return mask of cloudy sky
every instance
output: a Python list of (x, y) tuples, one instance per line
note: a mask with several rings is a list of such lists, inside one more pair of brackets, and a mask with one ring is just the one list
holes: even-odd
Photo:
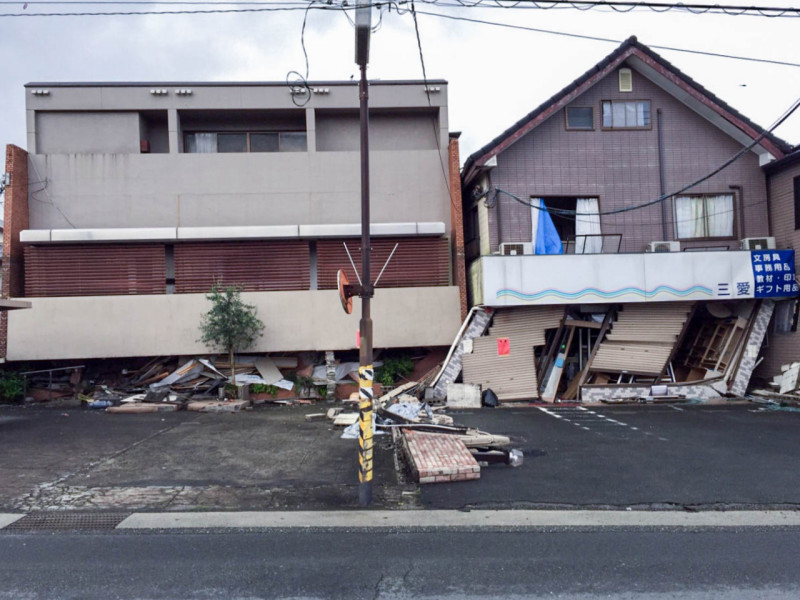
[[(663, 46), (787, 62), (800, 63), (800, 18), (774, 18), (687, 13), (678, 11), (658, 13), (642, 8), (622, 14), (605, 7), (582, 11), (569, 7), (537, 9), (527, 0), (512, 9), (487, 0), (479, 7), (458, 6), (456, 0), (417, 3), (420, 37), (428, 78), (446, 78), (450, 83), (450, 130), (462, 131), (462, 160), (616, 48), (616, 44), (441, 18), (422, 13), (434, 13), (621, 41), (633, 35), (760, 125), (768, 127), (800, 96), (800, 67), (718, 58), (655, 48)], [(0, 87), (0, 142), (25, 146), (24, 83), (34, 81), (159, 81), (249, 80), (284, 81), (288, 71), (306, 71), (300, 39), (304, 10), (281, 12), (140, 16), (0, 17), (0, 51), (4, 60)], [(311, 80), (348, 79), (357, 73), (353, 60), (353, 27), (341, 10), (310, 10), (307, 16), (305, 39)], [(373, 33), (369, 72), (371, 78), (394, 79), (423, 77), (412, 17), (404, 3), (401, 11), (382, 9), (380, 27)], [(3, 15), (23, 13), (210, 9), (209, 3), (193, 6), (145, 2), (115, 3), (38, 2), (14, 3), (2, 1), (0, 11)], [(800, 143), (800, 109), (775, 133), (794, 144)], [(774, 6), (800, 5), (786, 0), (727, 0), (727, 4)], [(216, 8), (257, 8), (254, 4), (233, 6), (227, 2)], [(263, 3), (274, 8), (277, 0)]]

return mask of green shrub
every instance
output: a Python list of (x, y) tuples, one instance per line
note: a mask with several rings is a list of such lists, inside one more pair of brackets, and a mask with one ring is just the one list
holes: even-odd
[(412, 372), (414, 367), (414, 363), (412, 359), (405, 355), (397, 357), (386, 357), (383, 361), (383, 365), (377, 368), (375, 374), (375, 380), (385, 386), (392, 386), (400, 378), (404, 378)]
[(251, 393), (266, 393), (273, 397), (276, 397), (278, 393), (278, 389), (276, 385), (262, 384), (252, 384), (251, 389)]
[(24, 393), (24, 381), (22, 377), (15, 372), (7, 371), (2, 371), (0, 374), (0, 399), (7, 401), (13, 401), (22, 397)]

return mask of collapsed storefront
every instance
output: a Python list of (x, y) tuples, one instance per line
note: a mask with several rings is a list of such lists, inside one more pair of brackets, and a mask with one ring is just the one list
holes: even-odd
[[(473, 265), (473, 282), (479, 283), (483, 304), (472, 309), (452, 348), (435, 388), (437, 395), (446, 394), (446, 386), (463, 370), (462, 381), (492, 390), (501, 402), (522, 400), (555, 401), (617, 401), (634, 399), (703, 398), (744, 395), (750, 380), (777, 301), (796, 296), (792, 250), (604, 256), (485, 257)], [(620, 263), (610, 277), (612, 286), (602, 281), (610, 258)], [(585, 302), (553, 305), (554, 300), (571, 297)], [(569, 289), (568, 281), (582, 281), (580, 289)]]

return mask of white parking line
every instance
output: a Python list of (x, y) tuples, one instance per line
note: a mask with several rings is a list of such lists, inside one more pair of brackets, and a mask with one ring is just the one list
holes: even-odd
[[(628, 425), (626, 422), (620, 421), (581, 406), (573, 407), (560, 407), (558, 406), (548, 407), (536, 406), (539, 410), (555, 418), (572, 424), (586, 431), (591, 431), (593, 426), (601, 426), (608, 424), (630, 429), (632, 431), (642, 433), (649, 436), (653, 435), (651, 432), (641, 431), (639, 427)], [(657, 438), (662, 441), (668, 441), (666, 438), (661, 437)]]

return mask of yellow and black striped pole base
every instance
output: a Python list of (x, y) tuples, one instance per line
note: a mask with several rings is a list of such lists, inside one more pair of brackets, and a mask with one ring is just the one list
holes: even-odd
[(374, 372), (373, 365), (359, 366), (359, 423), (360, 427), (359, 444), (360, 448), (359, 457), (359, 500), (361, 505), (371, 504), (372, 496), (373, 462), (373, 386)]

